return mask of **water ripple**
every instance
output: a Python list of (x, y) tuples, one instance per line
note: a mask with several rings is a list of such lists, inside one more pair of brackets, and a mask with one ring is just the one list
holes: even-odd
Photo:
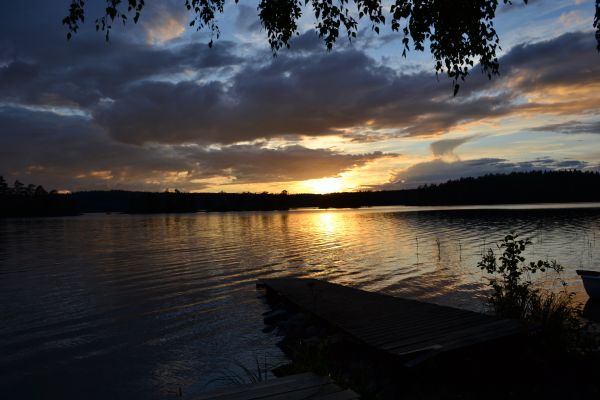
[(355, 210), (138, 216), (114, 215), (87, 215), (83, 217), (0, 221), (0, 386), (7, 397), (36, 398), (50, 395), (66, 398), (105, 398), (109, 397), (162, 398), (181, 390), (189, 396), (223, 382), (221, 378), (239, 363), (253, 367), (257, 358), (281, 361), (275, 334), (262, 334), (262, 313), (266, 308), (255, 292), (254, 283), (262, 277), (287, 276), (315, 277), (361, 288), (477, 310), (481, 310), (486, 283), (483, 273), (475, 267), (484, 250), (512, 230), (533, 238), (528, 257), (557, 259), (566, 266), (566, 279), (581, 293), (575, 268), (600, 269), (600, 211), (596, 209), (562, 210), (438, 210), (417, 213), (415, 208), (388, 208)]

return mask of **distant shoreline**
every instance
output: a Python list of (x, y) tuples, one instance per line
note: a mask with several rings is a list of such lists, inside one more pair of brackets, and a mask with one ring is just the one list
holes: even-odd
[(102, 212), (93, 212), (83, 213), (76, 215), (64, 215), (73, 217), (84, 216), (91, 216), (120, 215), (124, 216), (147, 215), (179, 215), (237, 213), (235, 214), (250, 213), (277, 213), (281, 212), (290, 213), (317, 212), (354, 212), (358, 211), (367, 212), (389, 212), (408, 213), (419, 212), (423, 213), (436, 212), (523, 212), (564, 211), (600, 211), (600, 202), (585, 202), (577, 203), (547, 203), (513, 204), (480, 205), (438, 206), (404, 206), (400, 205), (386, 206), (366, 206), (355, 208), (322, 208), (314, 207), (292, 208), (285, 210), (254, 210), (232, 211), (223, 211), (215, 212), (200, 210), (188, 212), (172, 213), (167, 212), (163, 213), (150, 213)]
[(153, 193), (120, 191), (100, 192), (75, 192), (72, 196), (79, 205), (82, 212), (98, 211), (106, 212), (149, 213), (205, 211), (266, 211), (311, 208), (330, 209), (374, 207), (379, 206), (396, 206), (445, 207), (456, 206), (467, 207), (487, 205), (493, 206), (502, 205), (533, 204), (600, 203), (600, 172), (566, 171), (534, 171), (501, 175), (487, 175), (475, 178), (464, 178), (435, 185), (427, 185), (414, 189), (383, 191), (367, 191), (321, 194), (288, 194), (285, 190), (278, 194), (268, 193)]
[(388, 209), (392, 209), (397, 210), (402, 207), (404, 212), (416, 211), (414, 212), (429, 211), (444, 211), (495, 210), (503, 211), (534, 210), (587, 209), (600, 209), (600, 202), (546, 202), (544, 203), (517, 203), (495, 204), (475, 204), (453, 205), (419, 206), (420, 205), (410, 206), (401, 205), (379, 206), (364, 206), (357, 208), (330, 208), (308, 207), (291, 209), (288, 211), (315, 211), (338, 210), (377, 209), (377, 210)]
[(452, 209), (505, 209), (516, 210), (522, 208), (557, 208), (557, 205), (574, 204), (581, 208), (588, 204), (600, 203), (600, 172), (571, 170), (573, 171), (537, 171), (490, 175), (473, 178), (463, 178), (436, 185), (427, 185), (414, 189), (386, 191), (367, 191), (321, 194), (289, 194), (285, 190), (280, 193), (224, 193), (142, 192), (114, 190), (110, 191), (85, 191), (68, 194), (38, 194), (22, 195), (11, 193), (0, 197), (0, 216), (11, 217), (74, 215), (88, 213), (117, 213), (138, 214), (242, 211), (280, 211), (311, 208), (326, 209), (353, 209), (388, 206), (419, 207), (422, 212), (424, 207)]

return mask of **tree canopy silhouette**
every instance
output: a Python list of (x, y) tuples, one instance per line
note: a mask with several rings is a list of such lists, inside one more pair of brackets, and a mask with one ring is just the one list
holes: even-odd
[[(435, 73), (445, 73), (453, 80), (455, 96), (459, 88), (459, 81), (464, 81), (471, 67), (477, 62), (488, 78), (498, 74), (499, 66), (497, 52), (500, 48), (498, 35), (493, 24), (499, 2), (511, 5), (511, 0), (394, 0), (388, 9), (384, 7), (383, 0), (260, 0), (257, 12), (263, 27), (266, 31), (269, 44), (274, 53), (284, 47), (290, 47), (291, 39), (299, 33), (297, 22), (307, 8), (314, 14), (316, 30), (328, 49), (332, 49), (340, 34), (344, 33), (351, 40), (357, 36), (358, 20), (368, 19), (374, 32), (379, 33), (381, 26), (389, 22), (391, 29), (403, 35), (403, 57), (410, 48), (419, 51), (425, 51), (427, 44), (435, 60)], [(214, 38), (221, 34), (215, 17), (224, 11), (225, 0), (185, 0), (184, 5), (192, 15), (189, 25), (199, 30), (206, 28), (212, 33), (208, 45), (212, 47)], [(126, 22), (131, 17), (137, 24), (145, 5), (145, 0), (106, 0), (105, 14), (95, 20), (96, 29), (105, 32), (107, 41), (114, 21)], [(68, 15), (62, 20), (68, 29), (67, 38), (71, 38), (85, 18), (85, 0), (72, 0)], [(594, 26), (600, 52), (600, 0), (596, 0)]]
[(30, 184), (26, 185), (18, 180), (16, 180), (11, 188), (2, 175), (0, 178), (0, 218), (5, 217), (30, 217), (53, 216), (76, 215), (80, 212), (71, 195), (61, 194), (55, 190), (48, 192), (40, 185)]

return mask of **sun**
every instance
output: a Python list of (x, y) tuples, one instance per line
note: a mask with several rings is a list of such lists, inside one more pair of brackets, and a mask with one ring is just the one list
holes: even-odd
[(307, 187), (311, 189), (312, 192), (320, 194), (324, 194), (329, 193), (338, 192), (342, 191), (343, 187), (343, 182), (341, 178), (323, 178), (317, 179), (309, 180), (305, 182)]

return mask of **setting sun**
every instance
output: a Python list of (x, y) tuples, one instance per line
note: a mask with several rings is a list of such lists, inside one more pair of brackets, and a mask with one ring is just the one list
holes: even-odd
[(317, 179), (306, 181), (306, 185), (312, 192), (320, 194), (339, 192), (343, 190), (343, 182), (341, 178), (320, 178), (322, 179)]

